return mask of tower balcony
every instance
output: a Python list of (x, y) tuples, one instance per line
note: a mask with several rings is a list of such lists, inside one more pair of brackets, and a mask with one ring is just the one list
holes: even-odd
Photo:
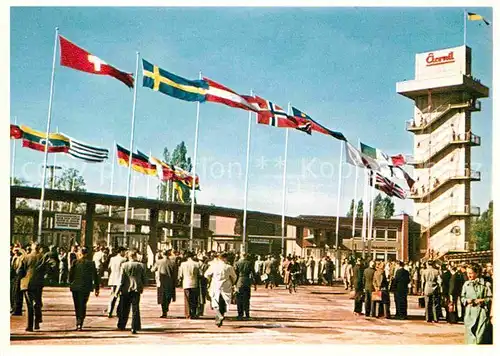
[(409, 156), (407, 160), (407, 164), (415, 166), (417, 168), (424, 168), (425, 162), (433, 160), (438, 154), (447, 150), (451, 147), (456, 146), (464, 145), (468, 145), (472, 147), (481, 145), (481, 137), (470, 132), (459, 134), (449, 133), (449, 139), (440, 140), (438, 145), (431, 147), (430, 154), (426, 160), (421, 159), (419, 160), (415, 159), (414, 156)]
[(438, 177), (434, 179), (430, 188), (429, 189), (428, 184), (416, 187), (417, 183), (414, 184), (410, 191), (408, 198), (420, 201), (427, 199), (430, 195), (431, 197), (434, 195), (451, 182), (456, 181), (461, 181), (465, 180), (474, 181), (479, 181), (481, 178), (481, 173), (477, 171), (466, 168), (462, 171), (449, 172)]
[(480, 208), (476, 206), (466, 205), (452, 205), (444, 208), (437, 212), (433, 212), (431, 208), (430, 219), (426, 218), (429, 216), (429, 209), (428, 207), (421, 209), (417, 211), (417, 215), (419, 222), (422, 226), (421, 234), (445, 222), (450, 218), (457, 217), (463, 217), (480, 216)]
[(453, 110), (466, 109), (470, 111), (481, 111), (481, 101), (473, 99), (469, 99), (468, 101), (460, 103), (447, 103), (440, 106), (431, 112), (430, 111), (430, 119), (423, 117), (429, 114), (429, 113), (423, 112), (418, 125), (415, 119), (406, 121), (406, 130), (411, 132), (418, 133), (423, 133), (427, 129), (437, 122), (442, 118), (448, 113)]

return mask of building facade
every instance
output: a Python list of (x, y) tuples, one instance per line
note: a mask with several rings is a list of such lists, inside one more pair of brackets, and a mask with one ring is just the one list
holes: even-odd
[(406, 130), (414, 134), (414, 143), (413, 156), (409, 163), (413, 165), (415, 183), (409, 196), (414, 202), (414, 220), (421, 225), (420, 251), (424, 254), (435, 253), (441, 254), (451, 251), (464, 251), (468, 249), (468, 241), (470, 233), (471, 217), (480, 215), (479, 208), (471, 205), (471, 182), (480, 180), (481, 176), (480, 172), (473, 169), (471, 162), (471, 148), (481, 144), (481, 139), (472, 132), (471, 117), (473, 112), (481, 110), (481, 102), (477, 99), (489, 97), (489, 89), (471, 74), (472, 52), (468, 46), (461, 46), (416, 54), (415, 65), (415, 79), (397, 83), (396, 88), (398, 93), (414, 101), (413, 119), (406, 123)]

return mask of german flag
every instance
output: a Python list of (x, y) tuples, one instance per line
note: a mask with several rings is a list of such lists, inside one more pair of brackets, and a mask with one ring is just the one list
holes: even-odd
[[(146, 158), (141, 155), (132, 153), (132, 169), (137, 172), (147, 175), (155, 176), (157, 173), (156, 166), (150, 163)], [(117, 152), (118, 164), (128, 167), (130, 158), (130, 151), (117, 144)]]

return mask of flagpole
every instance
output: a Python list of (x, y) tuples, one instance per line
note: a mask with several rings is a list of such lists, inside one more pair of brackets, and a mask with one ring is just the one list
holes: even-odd
[[(246, 153), (246, 162), (245, 181), (244, 204), (243, 218), (242, 237), (242, 244), (241, 251), (246, 253), (246, 245), (247, 223), (247, 215), (248, 193), (248, 187), (249, 165), (250, 154), (251, 132), (251, 123), (252, 111), (249, 111), (248, 118), (247, 144)], [(251, 90), (249, 95), (253, 95), (253, 91)]]
[[(193, 159), (194, 161), (193, 166), (192, 189), (191, 209), (190, 226), (190, 235), (189, 248), (192, 252), (193, 248), (194, 222), (194, 207), (195, 199), (196, 177), (197, 156), (198, 142), (199, 127), (200, 107), (200, 103), (198, 100), (197, 105), (197, 112), (196, 119), (195, 134), (194, 151), (194, 155)], [(202, 74), (200, 70), (199, 75), (199, 79), (202, 80)]]
[(365, 254), (366, 232), (366, 221), (367, 213), (366, 215), (367, 207), (366, 201), (367, 199), (367, 187), (369, 183), (368, 180), (368, 173), (367, 169), (363, 169), (364, 177), (363, 181), (364, 183), (363, 192), (363, 196), (362, 200), (363, 204), (362, 221), (362, 256), (363, 260), (365, 258)]
[(352, 229), (352, 233), (353, 243), (354, 245), (355, 230), (355, 226), (357, 211), (357, 196), (358, 176), (358, 166), (355, 166), (355, 178), (354, 197), (353, 212)]
[(123, 236), (126, 243), (127, 247), (130, 247), (129, 240), (129, 236), (127, 236), (128, 219), (129, 201), (131, 178), (133, 147), (135, 124), (136, 101), (137, 97), (137, 83), (139, 63), (139, 53), (137, 50), (136, 55), (136, 70), (134, 90), (133, 106), (132, 110), (131, 129), (130, 141), (129, 150), (129, 160), (127, 180), (127, 189), (125, 206), (124, 227), (124, 232)]
[(40, 203), (38, 223), (37, 241), (41, 243), (42, 235), (43, 209), (45, 194), (45, 189), (46, 169), (48, 157), (48, 146), (50, 126), (51, 120), (54, 85), (55, 69), (57, 50), (57, 43), (59, 27), (55, 27), (55, 31), (54, 48), (53, 55), (52, 72), (51, 77), (49, 103), (47, 122), (44, 153), (44, 161), (42, 177)]
[(464, 14), (464, 47), (466, 44), (466, 38), (467, 22), (467, 14), (466, 9), (463, 10)]
[(373, 187), (371, 188), (370, 197), (370, 210), (369, 237), (369, 252), (371, 255), (371, 248), (373, 237), (373, 229), (374, 209), (374, 194), (375, 188)]
[[(16, 139), (14, 139), (12, 145), (12, 154), (11, 173), (11, 186), (15, 185), (14, 184), (15, 170), (15, 162), (16, 144)], [(17, 125), (17, 116), (15, 116), (14, 119), (14, 125), (18, 126)]]
[[(286, 180), (287, 164), (288, 148), (288, 144), (289, 130), (285, 128), (285, 152), (284, 163), (282, 187), (282, 208), (281, 231), (281, 253), (284, 257), (285, 251), (285, 236), (286, 232), (285, 221), (286, 197)], [(287, 113), (290, 114), (290, 108), (292, 104), (288, 103), (288, 109)]]
[[(148, 174), (147, 178), (146, 193), (146, 198), (149, 199), (150, 189), (150, 180), (151, 176)], [(151, 156), (151, 148), (149, 152), (149, 156), (150, 158)], [(149, 158), (148, 159), (148, 164), (149, 162)]]
[[(116, 141), (114, 141), (113, 146), (113, 156), (111, 174), (110, 191), (110, 195), (114, 194), (113, 193), (114, 183), (114, 174), (116, 159), (117, 154), (116, 149)], [(112, 222), (108, 221), (107, 234), (107, 244), (108, 248), (110, 246), (111, 238), (111, 223)], [(108, 217), (112, 217), (112, 207), (113, 206), (109, 205), (108, 212)]]
[(336, 237), (335, 241), (336, 247), (336, 265), (337, 275), (339, 274), (340, 268), (340, 262), (339, 264), (340, 257), (339, 252), (340, 254), (339, 245), (339, 230), (340, 208), (340, 203), (342, 180), (342, 166), (343, 152), (344, 144), (341, 143), (340, 148), (339, 171), (339, 180), (337, 198), (337, 214), (335, 232)]

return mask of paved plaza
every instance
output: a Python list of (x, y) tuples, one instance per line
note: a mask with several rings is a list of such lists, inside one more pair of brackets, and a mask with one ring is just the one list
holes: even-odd
[[(70, 288), (46, 287), (43, 293), (43, 322), (39, 331), (25, 332), (25, 316), (11, 316), (11, 344), (16, 345), (102, 345), (125, 344), (267, 344), (284, 343), (337, 344), (341, 343), (362, 344), (464, 344), (463, 324), (451, 325), (444, 322), (433, 324), (425, 322), (423, 309), (418, 308), (416, 296), (409, 296), (409, 320), (405, 321), (359, 317), (352, 314), (353, 302), (341, 286), (299, 286), (297, 294), (290, 294), (282, 286), (277, 289), (269, 290), (261, 287), (251, 293), (251, 319), (246, 321), (236, 321), (236, 305), (232, 305), (223, 326), (219, 329), (214, 323), (214, 312), (206, 304), (205, 315), (198, 320), (186, 320), (183, 316), (184, 310), (182, 289), (177, 289), (177, 302), (171, 304), (168, 319), (160, 319), (161, 309), (156, 303), (156, 289), (146, 288), (141, 301), (142, 331), (134, 335), (127, 331), (117, 331), (116, 326), (117, 318), (107, 318), (103, 313), (108, 300), (109, 288), (102, 289), (99, 298), (91, 295), (83, 331), (74, 331), (75, 320)], [(392, 314), (395, 308), (391, 304)]]

